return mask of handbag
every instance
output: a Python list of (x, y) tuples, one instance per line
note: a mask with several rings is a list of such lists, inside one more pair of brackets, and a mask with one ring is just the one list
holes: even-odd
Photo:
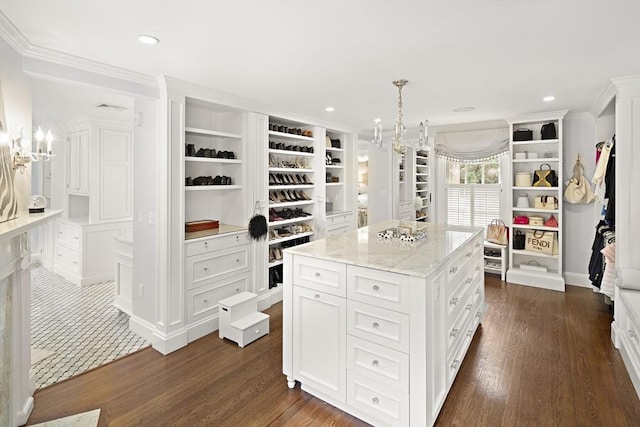
[(557, 255), (558, 251), (557, 232), (552, 231), (530, 230), (526, 231), (525, 250), (549, 255)]
[(516, 230), (514, 234), (513, 241), (513, 249), (518, 250), (523, 250), (525, 247), (525, 235), (522, 231), (518, 230)]
[(555, 125), (553, 122), (551, 122), (546, 124), (541, 127), (541, 139), (545, 140), (548, 139), (554, 139), (557, 137)]
[(543, 217), (537, 216), (531, 216), (530, 219), (530, 225), (538, 226), (542, 226), (544, 222), (544, 221)]
[(544, 221), (544, 226), (549, 227), (558, 227), (558, 222), (555, 216), (552, 214), (548, 219)]
[(502, 245), (506, 245), (508, 241), (508, 230), (506, 226), (502, 220), (498, 219), (493, 219), (487, 228), (487, 240), (490, 242)]
[(575, 204), (587, 204), (591, 203), (595, 200), (596, 196), (593, 192), (590, 184), (584, 175), (584, 171), (579, 154), (573, 169), (573, 177), (567, 182), (564, 194), (564, 198), (567, 202)]
[(529, 218), (528, 216), (520, 215), (516, 215), (513, 220), (513, 224), (519, 224), (524, 225), (529, 224)]
[(518, 129), (513, 132), (513, 141), (529, 141), (533, 139), (533, 134), (532, 130), (523, 128), (519, 129)]
[(534, 201), (534, 208), (537, 209), (558, 210), (558, 201), (557, 197), (553, 196), (535, 196)]
[[(533, 186), (536, 187), (557, 187), (558, 183), (558, 179), (555, 170), (553, 170), (549, 164), (541, 164), (539, 169), (534, 171)], [(548, 169), (543, 168), (546, 166)]]

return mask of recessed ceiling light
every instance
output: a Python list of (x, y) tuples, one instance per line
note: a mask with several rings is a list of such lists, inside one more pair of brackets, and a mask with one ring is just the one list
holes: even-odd
[(325, 110), (328, 112), (333, 112), (335, 111), (334, 107), (328, 106), (330, 107), (326, 107)]
[(542, 99), (546, 102), (554, 101), (555, 100), (555, 96), (549, 95), (551, 96), (546, 96)]
[(138, 39), (141, 43), (145, 44), (154, 45), (159, 43), (159, 39), (153, 36), (143, 34), (138, 36)]
[(454, 112), (469, 112), (475, 110), (475, 107), (470, 106), (467, 106), (463, 107), (457, 107), (452, 110)]

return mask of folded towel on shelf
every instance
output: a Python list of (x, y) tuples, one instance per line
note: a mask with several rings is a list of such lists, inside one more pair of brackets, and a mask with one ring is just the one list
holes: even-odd
[(620, 269), (620, 281), (618, 282), (618, 286), (623, 289), (640, 290), (640, 270), (636, 269)]

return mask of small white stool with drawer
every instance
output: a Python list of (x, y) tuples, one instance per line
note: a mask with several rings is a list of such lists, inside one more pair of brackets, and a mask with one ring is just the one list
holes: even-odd
[(245, 291), (219, 301), (219, 338), (227, 338), (237, 343), (239, 347), (243, 347), (248, 344), (269, 333), (269, 315), (261, 312), (257, 311), (257, 295), (250, 292)]

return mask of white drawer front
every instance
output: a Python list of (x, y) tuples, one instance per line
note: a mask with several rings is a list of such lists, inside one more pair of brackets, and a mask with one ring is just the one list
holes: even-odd
[(56, 245), (56, 262), (65, 269), (73, 273), (80, 274), (80, 256), (79, 252), (72, 250), (60, 245)]
[(406, 393), (409, 391), (409, 358), (408, 354), (396, 351), (350, 335), (347, 335), (347, 369), (369, 378), (373, 379), (388, 387), (392, 387)]
[(397, 391), (355, 373), (348, 372), (347, 377), (347, 404), (356, 408), (390, 426), (407, 426), (409, 422), (409, 398), (408, 394)]
[(335, 226), (327, 229), (327, 237), (330, 237), (339, 235), (344, 234), (350, 231), (350, 225), (346, 224), (348, 225), (345, 225)]
[(625, 333), (629, 343), (631, 344), (631, 348), (628, 350), (633, 358), (640, 362), (640, 330), (633, 322), (630, 315), (627, 313)]
[(232, 234), (217, 236), (192, 242), (185, 243), (186, 251), (185, 249), (186, 256), (191, 256), (239, 246), (249, 244), (250, 240), (247, 233), (235, 233), (237, 234)]
[(338, 296), (346, 297), (346, 265), (339, 263), (294, 255), (293, 266), (293, 284), (316, 290)]
[(348, 227), (352, 217), (352, 213), (346, 213), (348, 214), (332, 215), (327, 217), (327, 226), (329, 227), (334, 226), (340, 224), (344, 224)]
[(187, 289), (191, 289), (200, 286), (206, 281), (227, 275), (231, 273), (238, 273), (249, 269), (249, 246), (242, 246), (240, 247), (195, 256), (187, 258)]
[(218, 312), (218, 301), (248, 289), (249, 279), (248, 273), (239, 277), (216, 282), (208, 286), (204, 286), (191, 290), (187, 292), (187, 321), (190, 322), (196, 321), (215, 314)]
[(474, 277), (473, 270), (467, 272), (466, 276), (461, 277), (462, 281), (448, 297), (447, 295), (447, 324), (449, 324), (456, 319), (465, 305), (472, 288), (474, 288)]
[(404, 275), (377, 270), (363, 268), (355, 266), (347, 266), (347, 275), (350, 285), (347, 290), (348, 298), (354, 300), (405, 313), (409, 313), (409, 277)]
[(409, 317), (404, 314), (370, 305), (348, 300), (347, 305), (347, 333), (403, 352), (408, 353), (409, 349)]
[(63, 244), (68, 247), (78, 249), (81, 247), (81, 228), (62, 223), (57, 223), (57, 242)]

